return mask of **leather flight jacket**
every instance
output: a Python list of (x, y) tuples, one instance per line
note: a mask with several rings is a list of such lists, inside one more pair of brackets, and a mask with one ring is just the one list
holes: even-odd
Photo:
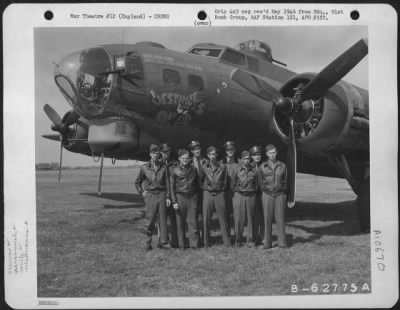
[(170, 171), (171, 198), (173, 203), (177, 202), (176, 194), (178, 193), (188, 197), (190, 197), (197, 193), (199, 188), (199, 177), (198, 173), (196, 169), (193, 165), (189, 165), (185, 168), (179, 165), (173, 167)]
[(282, 162), (278, 161), (277, 160), (273, 168), (266, 160), (260, 167), (258, 173), (258, 184), (260, 188), (263, 192), (268, 193), (274, 196), (278, 193), (286, 193), (287, 187), (287, 170), (286, 165)]
[(222, 161), (220, 162), (226, 166), (229, 178), (232, 178), (233, 174), (239, 165), (238, 161), (235, 159), (229, 160), (229, 162), (226, 156)]
[(208, 163), (208, 159), (204, 158), (201, 158), (199, 159), (193, 156), (191, 159), (191, 165), (193, 165), (196, 169), (198, 172), (199, 173), (201, 168), (203, 165)]
[(237, 192), (243, 195), (250, 196), (256, 193), (258, 188), (257, 183), (257, 172), (256, 168), (250, 165), (247, 168), (244, 164), (240, 164), (235, 171), (232, 178), (231, 183), (231, 187), (232, 191)]
[(216, 162), (214, 166), (209, 163), (202, 165), (200, 172), (200, 178), (201, 182), (200, 183), (203, 190), (206, 191), (217, 194), (217, 193), (225, 191), (227, 186), (228, 179), (228, 175), (227, 170), (225, 165)]
[(141, 194), (145, 191), (155, 193), (159, 193), (163, 191), (167, 191), (167, 197), (169, 193), (169, 187), (167, 181), (167, 169), (165, 165), (161, 163), (156, 166), (149, 162), (141, 166), (140, 170), (135, 182), (135, 186), (138, 192)]
[(179, 163), (178, 161), (173, 159), (167, 160), (164, 159), (163, 162), (164, 166), (165, 164), (167, 168), (166, 171), (166, 179), (167, 185), (168, 191), (167, 189), (167, 194), (166, 198), (172, 200), (171, 197), (171, 185), (170, 178), (172, 169), (178, 165), (179, 165)]

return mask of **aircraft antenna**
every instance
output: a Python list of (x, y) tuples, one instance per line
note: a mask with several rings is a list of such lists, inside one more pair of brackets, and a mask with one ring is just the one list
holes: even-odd
[(286, 67), (287, 65), (288, 64), (284, 63), (272, 58), (272, 62), (274, 62)]
[(122, 33), (121, 44), (123, 44), (124, 43), (125, 29), (124, 27)]

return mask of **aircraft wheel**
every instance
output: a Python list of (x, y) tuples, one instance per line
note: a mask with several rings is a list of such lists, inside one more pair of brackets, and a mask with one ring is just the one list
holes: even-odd
[(356, 201), (357, 205), (358, 212), (360, 224), (360, 228), (362, 232), (370, 232), (370, 177), (369, 177), (364, 180), (358, 183), (358, 196)]

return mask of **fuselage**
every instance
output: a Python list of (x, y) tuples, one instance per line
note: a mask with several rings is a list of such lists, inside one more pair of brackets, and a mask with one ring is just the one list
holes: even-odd
[[(186, 53), (170, 50), (159, 45), (146, 42), (131, 45), (121, 44), (105, 45), (74, 53), (61, 60), (55, 70), (55, 81), (73, 109), (90, 122), (96, 122), (104, 119), (117, 117), (130, 119), (138, 126), (138, 130), (146, 131), (147, 143), (139, 142), (137, 146), (121, 157), (140, 159), (146, 154), (149, 143), (169, 141), (175, 149), (187, 146), (192, 139), (199, 140), (205, 145), (221, 146), (227, 140), (234, 140), (240, 149), (247, 149), (253, 145), (263, 145), (274, 143), (285, 152), (285, 134), (277, 125), (274, 117), (273, 104), (275, 93), (271, 89), (280, 90), (285, 83), (296, 76), (296, 73), (272, 62), (229, 47), (210, 44), (197, 45)], [(260, 97), (246, 90), (232, 78), (239, 68), (257, 78), (256, 85), (264, 95)], [(368, 92), (350, 85), (362, 99), (357, 101), (353, 105), (358, 114), (368, 119)], [(207, 49), (208, 55), (196, 53)], [(313, 157), (314, 151), (306, 155)]]

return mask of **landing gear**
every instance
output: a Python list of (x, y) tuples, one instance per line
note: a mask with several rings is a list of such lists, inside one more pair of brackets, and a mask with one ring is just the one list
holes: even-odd
[(100, 196), (101, 196), (101, 191), (102, 179), (103, 165), (104, 157), (104, 153), (101, 153), (100, 161), (100, 165), (98, 181), (98, 188), (97, 195)]
[(358, 182), (357, 189), (358, 189), (357, 194), (358, 196), (356, 201), (360, 224), (361, 231), (364, 232), (370, 232), (370, 177), (368, 176), (367, 178), (360, 182)]
[(359, 221), (360, 225), (360, 230), (363, 232), (370, 232), (370, 185), (369, 166), (365, 170), (363, 179), (355, 179), (351, 171), (347, 160), (344, 154), (340, 154), (332, 155), (327, 156), (329, 160), (341, 175), (346, 179), (353, 190), (357, 195), (356, 201)]

